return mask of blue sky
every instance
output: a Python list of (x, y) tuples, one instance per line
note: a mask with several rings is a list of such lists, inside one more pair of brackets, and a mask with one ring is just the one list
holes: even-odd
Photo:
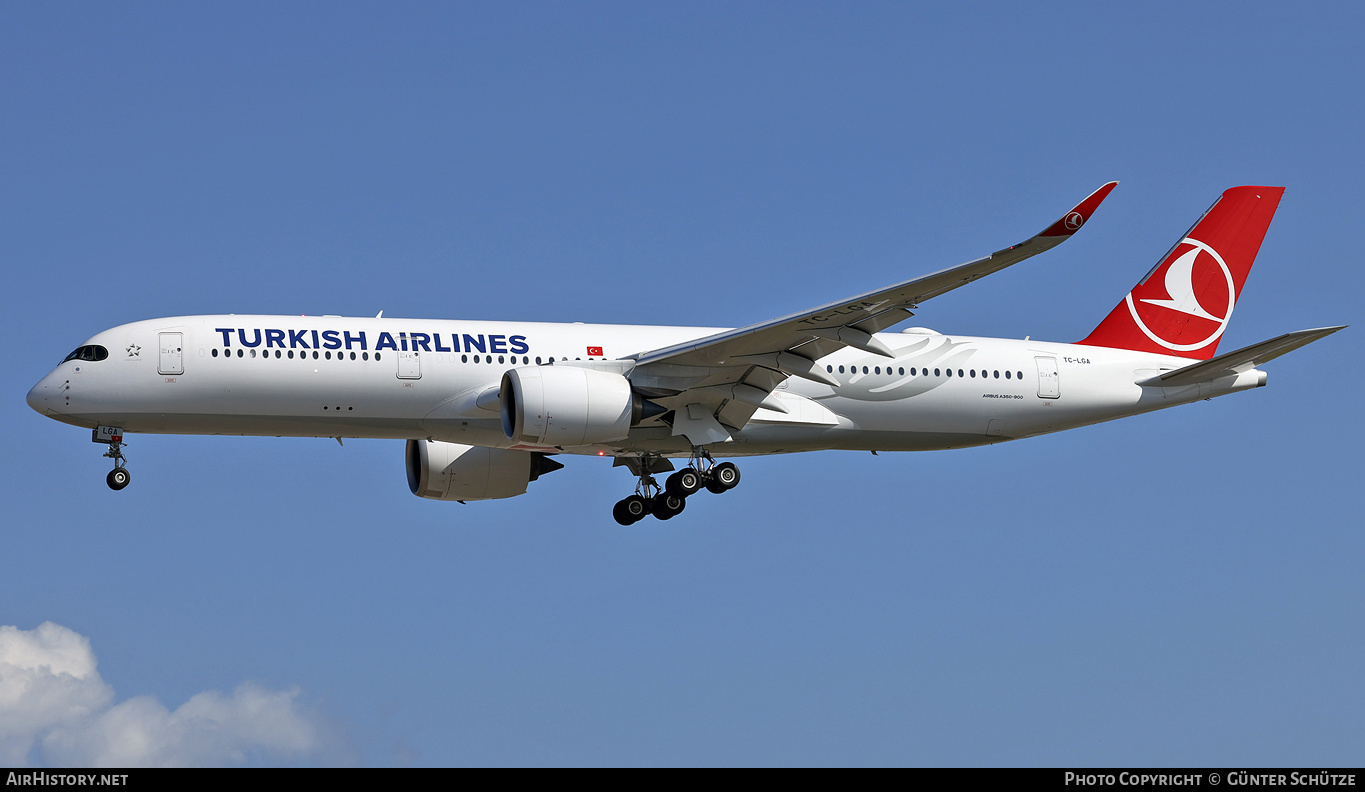
[[(1060, 249), (926, 304), (914, 322), (946, 332), (1068, 341), (1083, 338), (1224, 188), (1245, 183), (1288, 188), (1221, 348), (1230, 350), (1299, 328), (1360, 323), (1362, 11), (1354, 4), (556, 4), (43, 4), (0, 7), (0, 224), (5, 240), (5, 539), (0, 572), (1, 692), (48, 657), (82, 715), (57, 720), (40, 705), (0, 713), (0, 758), (43, 765), (107, 760), (225, 764), (419, 764), (1361, 765), (1365, 661), (1358, 397), (1364, 391), (1357, 326), (1267, 365), (1270, 387), (1121, 422), (981, 449), (917, 454), (820, 453), (748, 461), (734, 492), (696, 499), (678, 520), (617, 527), (608, 511), (632, 483), (604, 460), (576, 459), (517, 499), (464, 506), (418, 500), (406, 490), (400, 441), (130, 436), (131, 488), (109, 492), (101, 446), (26, 407), (26, 390), (84, 338), (128, 320), (193, 313), (329, 314), (734, 326), (773, 317), (971, 259), (1030, 236), (1106, 180), (1123, 182), (1084, 231)], [(111, 754), (108, 738), (141, 723), (158, 754)], [(240, 728), (205, 737), (198, 711), (231, 712)]]

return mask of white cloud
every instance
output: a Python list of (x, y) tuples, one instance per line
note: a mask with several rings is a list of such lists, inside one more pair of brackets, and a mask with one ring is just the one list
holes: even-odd
[(314, 756), (324, 748), (324, 722), (299, 707), (299, 690), (272, 691), (251, 683), (241, 684), (230, 696), (214, 691), (197, 694), (173, 712), (152, 697), (140, 696), (112, 705), (114, 691), (99, 676), (88, 638), (49, 621), (30, 631), (0, 625), (0, 765), (15, 766), (36, 762), (61, 766), (215, 766), (244, 764), (254, 758), (286, 759)]
[(12, 626), (0, 626), (0, 765), (11, 766), (26, 764), (29, 752), (38, 737), (64, 725), (81, 723), (105, 709), (113, 697), (113, 691), (100, 679), (88, 639), (64, 627), (47, 622), (32, 631), (24, 631)]

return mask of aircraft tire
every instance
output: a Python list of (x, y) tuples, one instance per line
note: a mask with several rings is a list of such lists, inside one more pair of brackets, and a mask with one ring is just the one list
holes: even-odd
[(117, 491), (121, 490), (130, 484), (131, 478), (130, 473), (124, 468), (120, 467), (110, 471), (106, 478), (106, 482), (111, 489)]
[(703, 480), (700, 474), (692, 467), (688, 467), (673, 474), (666, 480), (665, 489), (671, 495), (684, 499), (698, 491), (703, 485)]
[(666, 493), (655, 498), (653, 513), (658, 520), (668, 520), (684, 511), (687, 499)]
[[(626, 519), (623, 523), (620, 517), (615, 520), (623, 526), (631, 526), (650, 515), (650, 502), (639, 496), (631, 496), (617, 504), (617, 508), (621, 510), (621, 515)], [(612, 509), (612, 513), (616, 516), (616, 509)]]
[(732, 463), (726, 462), (716, 466), (713, 471), (713, 480), (726, 490), (734, 488), (740, 481), (740, 472), (738, 467)]

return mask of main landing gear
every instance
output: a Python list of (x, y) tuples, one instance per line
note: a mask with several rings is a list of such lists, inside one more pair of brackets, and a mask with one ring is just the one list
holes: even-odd
[(660, 488), (650, 472), (657, 458), (648, 456), (638, 460), (639, 480), (634, 494), (618, 502), (613, 508), (613, 516), (620, 525), (630, 525), (652, 515), (661, 520), (668, 520), (685, 510), (687, 498), (703, 488), (717, 494), (727, 491), (739, 484), (740, 474), (738, 467), (728, 461), (717, 465), (705, 449), (695, 448), (690, 465), (674, 473), (666, 479), (664, 486)]

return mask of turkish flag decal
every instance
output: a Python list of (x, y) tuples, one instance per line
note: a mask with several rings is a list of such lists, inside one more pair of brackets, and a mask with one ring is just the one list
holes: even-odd
[(588, 346), (587, 349), (587, 355), (592, 356), (604, 356), (603, 348), (599, 346)]

